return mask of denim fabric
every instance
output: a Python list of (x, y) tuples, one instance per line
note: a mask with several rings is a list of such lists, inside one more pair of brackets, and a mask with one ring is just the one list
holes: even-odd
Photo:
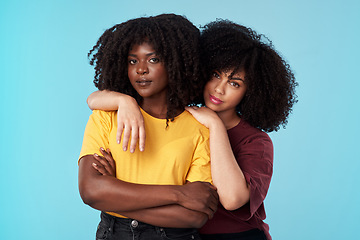
[(96, 240), (151, 240), (188, 240), (199, 240), (201, 239), (196, 229), (186, 228), (165, 228), (153, 226), (133, 219), (115, 217), (103, 212), (101, 214), (101, 220), (98, 226), (96, 234)]
[(254, 229), (248, 231), (236, 233), (216, 234), (201, 234), (201, 239), (206, 240), (265, 240), (267, 239), (266, 236), (263, 231), (262, 231), (258, 229)]

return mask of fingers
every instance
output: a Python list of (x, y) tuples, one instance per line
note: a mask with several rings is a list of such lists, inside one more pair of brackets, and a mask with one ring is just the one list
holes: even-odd
[(115, 162), (110, 151), (110, 149), (107, 149), (105, 152), (104, 148), (100, 148), (100, 150), (103, 155), (105, 159), (109, 164), (111, 168), (112, 171), (116, 170), (115, 169)]
[(117, 120), (118, 126), (116, 137), (117, 143), (120, 144), (122, 140), (122, 147), (124, 151), (130, 150), (131, 153), (135, 152), (136, 146), (139, 141), (139, 150), (144, 152), (145, 144), (145, 129), (144, 120), (140, 110), (135, 100), (134, 104), (130, 102), (118, 108)]
[(216, 187), (213, 185), (209, 183), (206, 183), (209, 188), (208, 187), (208, 191), (210, 194), (208, 198), (208, 201), (206, 205), (207, 207), (205, 211), (209, 218), (210, 219), (212, 218), (217, 209), (219, 200), (219, 196), (216, 190)]
[[(211, 214), (213, 215), (216, 211), (218, 206), (218, 200), (216, 200), (214, 199), (209, 205), (209, 209), (211, 210)], [(209, 219), (213, 218), (211, 217), (213, 216), (208, 216), (210, 217)]]
[(212, 219), (215, 212), (213, 209), (209, 208), (208, 208), (206, 212), (204, 213), (208, 215), (208, 219)]
[(124, 151), (127, 151), (127, 148), (129, 141), (131, 131), (131, 127), (127, 124), (125, 124), (123, 132), (123, 140), (122, 138), (123, 144), (122, 142), (122, 147)]
[(107, 170), (110, 168), (105, 166), (108, 165), (108, 162), (102, 157), (96, 154), (94, 154), (94, 158), (98, 161), (98, 163), (94, 163), (92, 164), (95, 169), (99, 171), (102, 175), (110, 175), (110, 172)]
[(203, 107), (193, 106), (188, 106), (184, 108), (186, 109), (185, 110), (189, 111), (190, 112), (194, 112), (199, 109)]
[(131, 132), (131, 136), (130, 151), (132, 153), (134, 152), (136, 147), (137, 141), (137, 140), (139, 136), (138, 128), (134, 128), (136, 129), (132, 129)]
[(211, 196), (209, 200), (208, 207), (208, 213), (209, 219), (211, 219), (216, 211), (218, 206), (219, 198), (218, 193), (217, 195), (216, 187), (209, 183), (210, 189), (209, 193), (210, 191)]
[(193, 114), (194, 110), (194, 107), (185, 107), (185, 111), (186, 109), (189, 113)]
[(186, 106), (185, 109), (188, 110), (193, 110), (191, 109), (196, 110), (200, 108), (197, 106)]
[(121, 138), (123, 130), (123, 123), (119, 121), (118, 122), (118, 127), (117, 129), (116, 140), (119, 145), (121, 141)]
[(145, 145), (146, 134), (145, 133), (145, 129), (144, 125), (141, 125), (139, 128), (139, 149), (140, 151), (144, 151)]
[[(122, 140), (122, 147), (124, 151), (128, 151), (128, 146), (131, 153), (135, 152), (136, 146), (139, 139), (139, 149), (140, 151), (144, 151), (145, 145), (145, 129), (144, 124), (131, 123), (122, 123), (121, 127), (119, 124), (117, 131), (117, 141), (118, 145)], [(123, 134), (122, 139), (121, 141), (121, 134)], [(131, 135), (131, 140), (130, 138)], [(130, 141), (130, 146), (129, 144)]]
[(217, 209), (218, 203), (218, 195), (215, 187), (207, 182), (189, 182), (181, 187), (182, 195), (186, 198), (180, 199), (179, 204), (187, 208), (205, 213), (209, 218), (212, 218), (214, 213)]
[(92, 163), (92, 165), (100, 174), (104, 175), (108, 175), (108, 174), (105, 168), (101, 165), (95, 164), (97, 163)]
[(204, 209), (203, 212), (208, 215), (208, 218), (211, 219), (212, 219), (214, 214), (217, 210), (218, 205), (218, 201), (213, 198), (207, 205)]
[(93, 167), (101, 173), (102, 175), (115, 176), (115, 171), (116, 173), (115, 167), (115, 163), (109, 150), (108, 151), (108, 152), (102, 148), (100, 149), (101, 153), (105, 156), (99, 156), (98, 154), (94, 154), (94, 158), (98, 161), (98, 164), (95, 163), (95, 166), (93, 163)]

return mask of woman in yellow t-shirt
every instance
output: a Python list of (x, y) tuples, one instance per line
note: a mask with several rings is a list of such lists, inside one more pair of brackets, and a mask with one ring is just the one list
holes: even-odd
[[(140, 143), (137, 149), (134, 144), (120, 146), (116, 142), (118, 125), (116, 112), (94, 110), (86, 126), (82, 148), (79, 160), (79, 192), (85, 204), (102, 211), (101, 220), (96, 235), (96, 239), (131, 239), (135, 238), (146, 239), (179, 238), (199, 239), (196, 228), (201, 226), (216, 212), (218, 197), (215, 189), (211, 184), (210, 161), (208, 145), (209, 132), (184, 109), (188, 104), (192, 103), (203, 85), (200, 76), (198, 49), (199, 30), (184, 17), (173, 14), (163, 14), (158, 16), (133, 19), (106, 30), (89, 53), (90, 63), (95, 69), (95, 86), (100, 90), (106, 90), (126, 94), (128, 99), (139, 106), (143, 115), (144, 128), (139, 131), (141, 135), (145, 130), (151, 133), (145, 141)], [(107, 161), (110, 150), (115, 161)], [(125, 136), (132, 131), (125, 127)], [(148, 147), (144, 148), (145, 142)]]

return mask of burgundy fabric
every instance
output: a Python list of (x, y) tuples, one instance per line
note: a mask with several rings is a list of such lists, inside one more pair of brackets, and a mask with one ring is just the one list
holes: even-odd
[[(266, 216), (263, 202), (266, 196), (270, 183), (273, 170), (273, 145), (269, 136), (260, 130), (251, 126), (242, 119), (239, 124), (233, 128), (228, 130), (228, 134), (234, 155), (250, 187), (250, 201), (239, 209), (232, 211), (227, 211), (220, 203), (217, 211), (212, 219), (207, 222), (200, 230), (200, 233), (206, 234), (227, 233), (234, 233), (246, 231), (257, 228), (263, 230), (269, 240), (271, 240), (269, 233), (269, 228), (267, 224), (263, 222)], [(232, 185), (237, 183), (228, 183)]]

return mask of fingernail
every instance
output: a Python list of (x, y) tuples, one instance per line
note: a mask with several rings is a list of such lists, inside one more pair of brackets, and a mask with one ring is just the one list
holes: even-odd
[(130, 149), (130, 152), (133, 153), (134, 153), (134, 149)]
[(93, 155), (98, 156), (98, 154), (96, 153)]
[(120, 140), (117, 140), (117, 144), (120, 144)]
[(96, 163), (92, 163), (92, 165), (96, 167), (98, 165)]
[(145, 150), (144, 149), (143, 147), (140, 147), (140, 150), (141, 152)]
[(126, 151), (127, 149), (127, 147), (124, 147), (123, 150)]
[(104, 151), (104, 148), (102, 147), (101, 146), (100, 150)]

